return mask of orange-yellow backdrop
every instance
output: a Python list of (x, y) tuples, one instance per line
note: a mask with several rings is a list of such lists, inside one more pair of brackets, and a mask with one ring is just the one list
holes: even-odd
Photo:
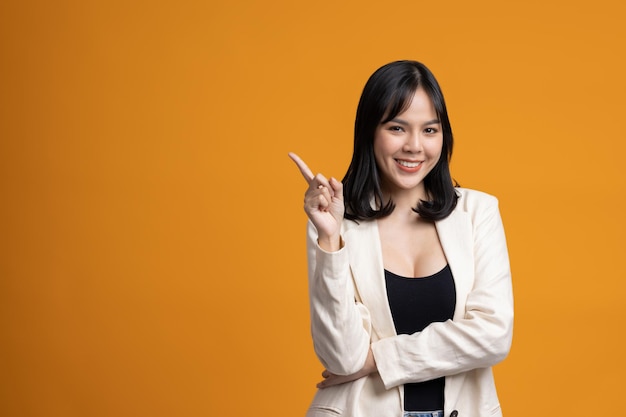
[(438, 76), (447, 98), (457, 142), (452, 169), (458, 182), (499, 196), (510, 248), (516, 300), (516, 329), (511, 356), (495, 369), (505, 416), (547, 415), (618, 414), (626, 362), (623, 351), (626, 211), (624, 153), (626, 8), (621, 0), (500, 2), (495, 0), (426, 2), (322, 1), (29, 1), (3, 0), (0, 13), (0, 416), (63, 416), (303, 416), (321, 369), (312, 351), (308, 327), (304, 244), (305, 216), (300, 207), (305, 184), (286, 154), (295, 150), (317, 171), (342, 177), (350, 158), (353, 116), (360, 91), (371, 71), (391, 60), (407, 58), (424, 61)]

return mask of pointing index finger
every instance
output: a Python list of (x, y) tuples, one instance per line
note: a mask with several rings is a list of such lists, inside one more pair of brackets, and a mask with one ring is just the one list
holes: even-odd
[(314, 176), (312, 172), (306, 164), (299, 156), (292, 152), (291, 152), (287, 155), (295, 162), (299, 169), (305, 180), (309, 183), (313, 180)]

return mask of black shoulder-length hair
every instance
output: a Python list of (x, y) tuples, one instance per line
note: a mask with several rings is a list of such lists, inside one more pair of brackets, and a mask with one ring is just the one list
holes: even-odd
[(354, 133), (354, 148), (352, 160), (343, 179), (345, 209), (345, 218), (352, 220), (367, 220), (381, 218), (389, 215), (396, 208), (393, 201), (384, 202), (381, 187), (381, 180), (374, 154), (374, 139), (376, 130), (379, 124), (388, 122), (407, 109), (417, 88), (422, 87), (431, 99), (442, 127), (443, 145), (440, 159), (432, 170), (424, 179), (424, 184), (428, 197), (428, 201), (420, 200), (414, 209), (424, 220), (435, 221), (447, 217), (456, 206), (458, 197), (455, 191), (449, 168), (453, 145), (453, 135), (443, 95), (439, 85), (431, 71), (420, 62), (403, 60), (390, 63), (375, 71), (365, 85), (357, 109)]

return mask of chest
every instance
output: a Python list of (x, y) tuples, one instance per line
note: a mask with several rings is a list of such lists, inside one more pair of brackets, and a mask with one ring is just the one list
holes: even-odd
[(408, 277), (422, 277), (432, 275), (439, 271), (446, 265), (447, 261), (434, 223), (428, 222), (402, 222), (385, 220), (379, 221), (378, 228), (384, 267), (388, 270), (398, 275)]

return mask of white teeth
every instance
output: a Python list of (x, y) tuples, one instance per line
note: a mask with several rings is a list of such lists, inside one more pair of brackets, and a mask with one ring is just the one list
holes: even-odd
[(421, 162), (412, 162), (400, 160), (395, 160), (401, 165), (410, 168), (414, 168), (420, 165)]

